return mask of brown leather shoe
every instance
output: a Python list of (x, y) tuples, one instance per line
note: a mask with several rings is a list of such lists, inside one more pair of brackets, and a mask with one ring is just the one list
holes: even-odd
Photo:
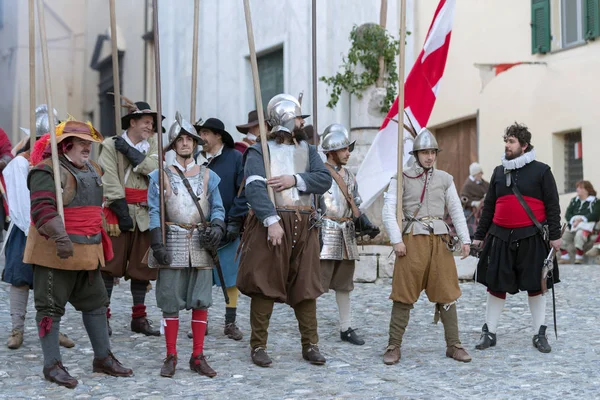
[(383, 356), (383, 360), (384, 364), (389, 365), (393, 365), (399, 362), (399, 361), (401, 357), (401, 351), (399, 346), (391, 345), (389, 345), (386, 349), (386, 350)]
[(173, 377), (175, 373), (177, 362), (177, 354), (168, 354), (164, 362), (160, 372), (160, 375), (164, 377)]
[(227, 324), (225, 325), (224, 330), (224, 334), (229, 338), (237, 341), (242, 340), (243, 336), (243, 334), (234, 321), (233, 323)]
[(302, 355), (304, 359), (314, 365), (325, 365), (326, 361), (325, 357), (321, 354), (317, 345), (315, 344), (310, 344), (303, 347), (302, 351)]
[(272, 364), (272, 360), (271, 359), (268, 355), (266, 351), (267, 350), (262, 347), (257, 347), (257, 348), (251, 350), (251, 357), (254, 364), (261, 367), (268, 367)]
[(131, 330), (137, 333), (141, 333), (147, 336), (160, 336), (160, 331), (152, 328), (151, 322), (145, 317), (138, 318), (132, 319), (131, 324)]
[(194, 358), (193, 354), (189, 362), (191, 370), (205, 376), (212, 378), (217, 375), (216, 371), (211, 368), (207, 362), (206, 357), (202, 354), (200, 354)]
[(67, 370), (60, 361), (56, 361), (51, 367), (44, 367), (43, 370), (44, 378), (49, 381), (68, 388), (72, 389), (76, 387), (79, 382), (69, 374)]
[(109, 350), (107, 358), (102, 359), (94, 358), (93, 363), (93, 372), (97, 372), (102, 373), (113, 376), (120, 377), (125, 377), (132, 376), (133, 372), (131, 369), (123, 367), (123, 365), (115, 358), (113, 354)]
[(464, 362), (469, 362), (473, 359), (471, 357), (466, 351), (460, 344), (458, 344), (451, 346), (447, 347), (446, 354), (447, 357), (452, 358), (457, 361)]
[(13, 329), (7, 341), (7, 347), (10, 349), (17, 349), (22, 345), (23, 341), (23, 330), (17, 329)]
[(74, 341), (70, 339), (67, 335), (60, 332), (59, 333), (59, 342), (60, 346), (62, 346), (66, 348), (71, 348), (75, 346), (75, 345)]

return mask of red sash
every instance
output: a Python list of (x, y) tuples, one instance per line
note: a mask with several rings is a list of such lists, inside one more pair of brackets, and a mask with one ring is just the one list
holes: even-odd
[[(139, 189), (129, 188), (125, 187), (125, 197), (127, 204), (147, 203), (148, 199), (148, 189)], [(106, 207), (103, 210), (107, 224), (116, 225), (118, 224), (118, 217), (110, 208)]]
[[(516, 197), (517, 196), (511, 194), (500, 197), (496, 200), (496, 206), (493, 221), (496, 225), (506, 228), (520, 228), (534, 225), (534, 224)], [(546, 218), (545, 206), (542, 200), (527, 196), (522, 196), (531, 209), (534, 215), (539, 222), (544, 222)]]
[(88, 236), (95, 235), (101, 232), (102, 240), (102, 244), (105, 260), (110, 261), (114, 256), (114, 254), (111, 241), (107, 233), (103, 228), (102, 223), (102, 207), (98, 206), (81, 206), (79, 207), (69, 207), (64, 209), (65, 229), (68, 234), (72, 234)]

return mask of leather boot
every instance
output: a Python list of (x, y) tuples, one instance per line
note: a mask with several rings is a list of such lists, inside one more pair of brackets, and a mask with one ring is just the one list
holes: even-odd
[(533, 346), (537, 348), (540, 352), (545, 353), (550, 353), (551, 351), (551, 347), (548, 342), (547, 338), (546, 333), (547, 326), (543, 325), (541, 327), (540, 325), (539, 333), (533, 336)]
[(447, 347), (446, 353), (446, 357), (452, 358), (457, 361), (464, 362), (469, 362), (473, 359), (471, 357), (462, 346), (461, 344), (455, 344)]
[(487, 323), (483, 325), (480, 340), (480, 342), (476, 345), (476, 349), (481, 350), (486, 349), (490, 347), (494, 347), (496, 344), (496, 334), (494, 333), (489, 332), (488, 328)]
[(175, 373), (177, 362), (177, 354), (168, 354), (164, 362), (160, 372), (160, 375), (164, 377), (173, 377)]
[(390, 345), (386, 348), (386, 352), (384, 354), (383, 358), (384, 364), (388, 365), (392, 365), (398, 363), (401, 357), (401, 351), (399, 346), (391, 345)]
[(10, 349), (17, 349), (22, 345), (23, 341), (23, 336), (24, 334), (23, 330), (17, 329), (13, 329), (7, 341), (7, 347)]
[(74, 341), (70, 339), (67, 335), (60, 332), (59, 333), (59, 345), (64, 347), (67, 348), (71, 348), (75, 346), (75, 345)]
[(133, 370), (126, 368), (115, 358), (113, 354), (109, 350), (107, 358), (102, 359), (94, 358), (93, 363), (93, 372), (103, 373), (109, 375), (119, 377), (127, 377), (133, 375)]
[(251, 357), (254, 364), (261, 367), (268, 367), (272, 364), (272, 360), (271, 359), (268, 355), (265, 348), (260, 347), (251, 350)]
[(342, 342), (343, 341), (344, 341), (357, 345), (364, 345), (365, 341), (355, 333), (357, 331), (351, 328), (347, 328), (349, 329), (343, 332), (340, 332)]
[(193, 354), (189, 361), (190, 369), (193, 371), (205, 376), (212, 378), (217, 375), (216, 371), (211, 368), (207, 362), (206, 357), (202, 354), (200, 354), (194, 358)]
[(49, 381), (68, 388), (72, 389), (76, 387), (79, 382), (69, 374), (67, 370), (60, 361), (56, 361), (51, 367), (44, 367), (43, 370), (44, 378)]
[(303, 346), (302, 353), (304, 360), (308, 361), (314, 365), (325, 365), (326, 361), (325, 357), (321, 354), (317, 345), (315, 344), (311, 344)]
[(160, 331), (152, 328), (151, 323), (146, 317), (136, 318), (132, 319), (131, 324), (131, 330), (137, 333), (141, 333), (147, 336), (160, 336)]
[(243, 336), (243, 334), (235, 322), (227, 324), (226, 324), (224, 328), (224, 334), (229, 338), (237, 341), (242, 340)]

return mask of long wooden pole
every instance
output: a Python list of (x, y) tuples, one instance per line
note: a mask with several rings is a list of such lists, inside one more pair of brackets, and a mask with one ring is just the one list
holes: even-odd
[(316, 0), (312, 0), (312, 95), (312, 105), (313, 113), (312, 111), (313, 133), (313, 142), (315, 146), (317, 146), (318, 134), (318, 121), (317, 117), (318, 107), (318, 100), (317, 83), (318, 79), (317, 74), (317, 21), (316, 6), (317, 2)]
[[(384, 76), (385, 72), (385, 68), (384, 57), (380, 56), (378, 60), (379, 66), (379, 73), (378, 78), (376, 82), (376, 87), (383, 87)], [(381, 0), (380, 11), (380, 21), (379, 25), (384, 29), (386, 28), (387, 14), (387, 0)]]
[[(261, 142), (265, 172), (267, 180), (271, 178), (271, 174), (269, 154), (264, 119), (264, 115), (257, 63), (256, 53), (250, 9), (249, 0), (243, 0), (249, 48), (252, 73), (253, 76), (254, 90), (258, 116)], [(275, 204), (274, 190), (267, 184), (267, 190), (271, 201)]]
[(199, 30), (199, 16), (200, 0), (194, 0), (194, 17), (193, 40), (192, 65), (191, 100), (191, 104), (190, 119), (191, 123), (195, 123), (196, 119), (195, 115), (196, 111), (197, 85), (198, 54)]
[(161, 88), (160, 59), (159, 27), (158, 18), (158, 0), (153, 0), (153, 30), (154, 36), (155, 68), (157, 120), (156, 132), (159, 155), (158, 160), (159, 184), (159, 193), (161, 194), (159, 197), (160, 224), (163, 240), (164, 243), (165, 239), (165, 213), (164, 196), (162, 195), (164, 192), (163, 156), (162, 133), (162, 111)]
[(121, 129), (121, 108), (120, 79), (118, 53), (118, 44), (117, 42), (118, 38), (116, 22), (115, 0), (109, 0), (110, 16), (111, 42), (112, 58), (114, 102), (115, 128), (115, 134), (118, 135)]
[[(35, 0), (29, 0), (29, 89), (30, 111), (29, 117), (30, 121), (30, 138), (29, 136), (30, 144), (30, 151), (32, 151), (36, 140), (36, 126), (35, 119), (36, 97), (35, 74), (35, 4)], [(49, 114), (54, 111), (48, 110)]]
[[(47, 43), (46, 28), (44, 14), (44, 7), (43, 0), (37, 0), (37, 5), (39, 25), (40, 35), (40, 45), (42, 52), (42, 60), (44, 73), (45, 87), (46, 102), (48, 109), (48, 115), (50, 130), (52, 166), (53, 167), (56, 196), (57, 213), (64, 219), (62, 191), (60, 176), (60, 167), (58, 157), (57, 142), (54, 117), (52, 101), (52, 96), (50, 70)], [(35, 136), (35, 130), (29, 134)]]
[(405, 64), (405, 51), (406, 29), (406, 0), (401, 0), (401, 4), (399, 12), (400, 32), (399, 66), (398, 81), (398, 142), (397, 183), (397, 218), (401, 226), (402, 226), (401, 222), (403, 218), (403, 183), (403, 164), (404, 142), (404, 124), (400, 123), (400, 119), (404, 120), (404, 86)]

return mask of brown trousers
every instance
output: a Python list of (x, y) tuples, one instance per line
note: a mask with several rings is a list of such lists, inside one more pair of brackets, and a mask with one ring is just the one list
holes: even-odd
[[(250, 344), (252, 349), (259, 347), (266, 348), (267, 346), (269, 324), (275, 301), (260, 295), (252, 296), (250, 315), (251, 333)], [(312, 344), (318, 344), (318, 340), (316, 310), (316, 300), (312, 299), (308, 299), (298, 303), (293, 307), (301, 336), (301, 343), (303, 347)]]
[(157, 280), (158, 269), (150, 268), (142, 262), (143, 259), (150, 246), (150, 231), (141, 232), (137, 227), (132, 231), (123, 232), (118, 236), (114, 237), (110, 236), (113, 245), (114, 257), (111, 261), (107, 262), (105, 267), (100, 270), (114, 277), (125, 277), (125, 279), (131, 279), (143, 281)]
[(460, 297), (461, 291), (459, 287), (457, 270), (453, 255), (447, 248), (440, 235), (414, 235), (410, 234), (403, 237), (407, 252), (405, 256), (396, 258), (393, 274), (391, 300), (407, 304), (414, 304), (418, 299), (424, 289), (429, 300), (434, 303), (447, 304), (452, 303)]
[(349, 292), (354, 289), (353, 278), (355, 270), (355, 260), (321, 260), (320, 264), (321, 266), (321, 284), (326, 294), (329, 290), (329, 289)]

